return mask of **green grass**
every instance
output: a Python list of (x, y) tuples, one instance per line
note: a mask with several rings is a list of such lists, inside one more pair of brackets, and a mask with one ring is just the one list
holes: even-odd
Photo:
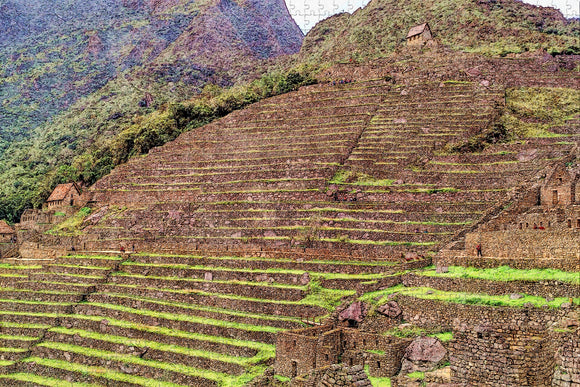
[(391, 382), (390, 378), (386, 377), (374, 377), (370, 376), (369, 367), (367, 364), (365, 367), (365, 371), (370, 380), (373, 387), (391, 387)]
[[(246, 347), (258, 351), (270, 353), (274, 353), (275, 347), (269, 344), (258, 342), (229, 338), (218, 336), (213, 336), (195, 332), (183, 331), (157, 326), (150, 326), (127, 321), (108, 318), (109, 325), (123, 328), (136, 330), (149, 333), (162, 335), (170, 337), (194, 340), (241, 347)], [(96, 322), (100, 322), (104, 319), (100, 316), (76, 315), (64, 315), (61, 317), (70, 317), (76, 319)], [(33, 314), (41, 316), (43, 314)]]
[[(276, 288), (285, 289), (306, 290), (305, 286), (292, 285), (264, 282), (255, 282), (235, 280), (214, 280), (210, 283), (223, 284), (231, 284), (248, 286), (253, 287), (257, 287)], [(184, 281), (194, 283), (208, 283), (203, 279), (162, 276), (147, 276), (136, 274), (118, 272), (113, 274), (114, 277), (120, 277), (144, 279), (172, 281)]]
[(39, 358), (40, 357), (31, 357), (24, 360), (24, 362), (33, 362), (43, 366), (80, 373), (94, 377), (102, 378), (117, 382), (133, 383), (140, 386), (149, 387), (188, 387), (183, 385), (146, 378), (115, 371), (102, 367), (94, 366), (90, 366), (59, 360)]
[(528, 269), (530, 270), (515, 269), (508, 266), (501, 266), (496, 268), (482, 269), (470, 267), (449, 266), (449, 273), (437, 273), (433, 266), (427, 270), (415, 272), (416, 274), (433, 277), (456, 278), (467, 278), (487, 280), (498, 281), (558, 281), (566, 283), (570, 283), (576, 285), (580, 285), (580, 272), (567, 272), (556, 269)]
[[(258, 368), (254, 369), (251, 375), (246, 374), (241, 377), (236, 377), (222, 373), (204, 369), (200, 369), (180, 364), (169, 363), (153, 360), (147, 360), (137, 356), (121, 354), (114, 352), (88, 348), (70, 344), (50, 342), (43, 342), (38, 346), (66, 352), (75, 353), (100, 359), (104, 361), (116, 361), (128, 364), (132, 364), (155, 368), (160, 370), (178, 373), (194, 377), (198, 377), (215, 381), (221, 386), (238, 386), (243, 384), (247, 378), (254, 377), (253, 373), (257, 372)], [(261, 366), (260, 370), (264, 370)]]
[(416, 380), (423, 380), (425, 377), (425, 373), (423, 372), (414, 372), (406, 375), (409, 379)]
[(259, 352), (256, 356), (249, 358), (212, 352), (205, 350), (199, 350), (180, 346), (161, 343), (155, 341), (140, 339), (136, 339), (99, 333), (77, 329), (69, 329), (60, 327), (56, 327), (49, 330), (51, 332), (73, 336), (76, 335), (85, 338), (123, 345), (130, 347), (131, 346), (145, 348), (145, 347), (161, 351), (202, 358), (240, 365), (245, 367), (262, 362), (272, 357), (271, 351), (265, 352)]
[[(490, 295), (459, 292), (442, 291), (425, 287), (407, 288), (401, 285), (387, 289), (381, 290), (363, 295), (360, 300), (368, 302), (376, 305), (380, 305), (387, 302), (387, 296), (376, 302), (375, 297), (380, 295), (386, 296), (394, 293), (424, 299), (453, 303), (494, 306), (513, 307), (519, 308), (524, 306), (524, 304), (530, 303), (535, 307), (540, 307), (547, 305), (552, 308), (558, 308), (564, 303), (568, 302), (569, 298), (560, 297), (556, 298), (552, 301), (548, 302), (545, 298), (527, 295), (520, 299), (516, 300), (510, 299), (509, 295), (495, 296)], [(573, 304), (580, 305), (580, 297), (573, 298)]]
[(226, 328), (258, 332), (278, 333), (283, 329), (269, 326), (262, 326), (240, 323), (195, 316), (162, 312), (152, 311), (144, 309), (139, 309), (118, 305), (98, 303), (88, 303), (85, 305), (100, 307), (111, 310), (156, 318), (160, 318), (175, 321), (187, 322), (195, 324), (210, 325)]
[(250, 318), (275, 321), (291, 321), (298, 322), (301, 320), (295, 317), (283, 316), (277, 316), (237, 311), (215, 307), (198, 305), (190, 303), (186, 303), (173, 301), (161, 301), (157, 299), (119, 294), (115, 294), (107, 293), (109, 296), (133, 300), (136, 300), (148, 302), (160, 305), (164, 305), (205, 312), (218, 313), (226, 315)]
[(12, 380), (33, 383), (37, 385), (55, 387), (100, 387), (100, 384), (85, 383), (77, 382), (71, 382), (59, 379), (32, 374), (24, 373), (13, 373), (15, 374), (4, 375), (0, 375), (0, 379), (5, 379), (5, 381)]

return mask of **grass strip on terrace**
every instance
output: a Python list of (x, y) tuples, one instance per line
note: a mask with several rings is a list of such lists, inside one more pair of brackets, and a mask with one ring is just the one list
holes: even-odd
[[(382, 295), (384, 296), (395, 293), (418, 298), (460, 304), (465, 304), (510, 307), (521, 307), (529, 303), (538, 308), (547, 305), (551, 308), (558, 308), (564, 303), (568, 302), (570, 298), (560, 297), (548, 302), (545, 298), (527, 295), (523, 295), (521, 299), (512, 300), (509, 295), (495, 296), (479, 293), (454, 292), (450, 291), (443, 291), (425, 287), (406, 288), (400, 284), (391, 288), (368, 293), (359, 298), (360, 300), (379, 305), (388, 302), (387, 296), (377, 302), (375, 298)], [(580, 297), (572, 299), (574, 304), (580, 305)]]
[(0, 327), (5, 328), (13, 328), (34, 329), (47, 329), (51, 327), (50, 325), (42, 324), (21, 323), (17, 323), (4, 321), (0, 321)]
[[(146, 387), (188, 387), (186, 386), (155, 379), (151, 379), (139, 376), (132, 375), (112, 370), (102, 367), (85, 365), (61, 360), (51, 359), (46, 359), (38, 357), (29, 357), (31, 358), (24, 359), (23, 362), (33, 362), (46, 367), (54, 368), (77, 373), (89, 375), (95, 377), (107, 379), (112, 381), (128, 383)], [(68, 387), (68, 384), (61, 387)]]
[[(214, 260), (251, 261), (277, 262), (288, 263), (296, 263), (296, 259), (284, 258), (274, 258), (252, 257), (242, 257), (228, 256), (216, 257), (210, 256), (190, 255), (168, 254), (154, 253), (141, 252), (133, 255), (135, 256), (166, 257), (201, 259), (201, 258)], [(305, 260), (304, 263), (313, 264), (345, 265), (364, 266), (370, 266), (374, 267), (379, 266), (396, 266), (398, 262), (382, 261), (378, 262), (366, 261), (357, 261), (355, 260), (351, 261), (323, 260), (316, 259), (312, 260)]]
[[(263, 326), (219, 320), (196, 316), (154, 311), (143, 309), (132, 308), (120, 305), (100, 303), (89, 302), (83, 305), (93, 306), (134, 314), (150, 317), (167, 319), (168, 320), (188, 322), (198, 324), (215, 326), (255, 332), (263, 332), (276, 333), (281, 331), (284, 329), (268, 326)], [(164, 289), (159, 289), (162, 291), (169, 291)]]
[[(336, 222), (372, 223), (386, 224), (405, 225), (426, 225), (449, 226), (461, 226), (466, 225), (472, 222), (457, 222), (453, 223), (445, 222), (430, 222), (408, 221), (379, 220), (367, 219), (360, 219), (344, 217), (345, 218), (320, 218), (319, 220), (323, 222), (331, 221)], [(269, 218), (235, 218), (230, 220), (235, 221), (264, 221), (283, 220), (287, 220), (287, 218), (279, 218), (271, 217)], [(313, 218), (298, 218), (293, 220), (304, 221), (311, 221)]]
[(8, 303), (19, 304), (34, 305), (38, 305), (59, 306), (69, 306), (74, 304), (72, 303), (49, 302), (41, 301), (18, 300), (6, 299), (0, 299), (0, 303)]
[[(275, 353), (275, 345), (264, 343), (218, 336), (213, 336), (196, 332), (183, 331), (159, 326), (152, 326), (121, 320), (107, 318), (109, 325), (127, 329), (131, 329), (154, 334), (177, 338), (208, 342), (233, 346), (250, 348), (260, 352)], [(67, 315), (63, 317), (68, 317), (76, 319), (96, 322), (100, 322), (104, 319), (100, 316), (80, 315)]]
[(301, 322), (299, 318), (289, 316), (273, 315), (269, 315), (246, 312), (241, 312), (234, 310), (209, 306), (203, 306), (190, 303), (171, 301), (161, 301), (161, 300), (148, 297), (142, 297), (123, 294), (107, 293), (108, 296), (125, 299), (142, 301), (160, 305), (177, 307), (187, 309), (217, 313), (234, 316), (251, 318), (264, 320), (279, 321), (284, 321)]
[[(84, 293), (74, 293), (61, 291), (47, 290), (41, 290), (39, 291), (30, 289), (26, 289), (6, 287), (0, 287), (0, 292), (13, 292), (33, 294), (40, 294), (63, 295), (81, 295)], [(33, 281), (35, 282), (30, 281), (33, 283), (38, 283), (38, 281)]]
[(305, 305), (316, 306), (330, 310), (333, 310), (337, 301), (342, 297), (351, 295), (356, 293), (355, 291), (330, 289), (319, 288), (307, 295), (306, 297), (299, 301), (277, 300), (265, 299), (250, 297), (246, 297), (235, 295), (228, 295), (220, 293), (214, 293), (198, 290), (183, 290), (167, 289), (151, 288), (133, 285), (126, 285), (108, 284), (122, 288), (127, 288), (140, 289), (152, 291), (160, 291), (178, 294), (196, 294), (202, 296), (236, 300), (249, 301), (257, 302), (266, 304), (289, 305)]
[(55, 387), (102, 387), (102, 385), (98, 384), (68, 381), (52, 377), (48, 377), (27, 373), (15, 373), (11, 374), (5, 375), (0, 375), (0, 379), (4, 379), (7, 383), (9, 380), (25, 382), (32, 383), (35, 385)]
[(24, 353), (28, 351), (28, 349), (26, 348), (14, 348), (0, 347), (0, 352), (5, 353)]
[(19, 270), (39, 269), (42, 268), (42, 265), (17, 265), (6, 263), (1, 263), (0, 265), (0, 269)]
[(12, 340), (17, 341), (30, 342), (35, 341), (39, 339), (39, 337), (35, 337), (22, 335), (8, 335), (0, 334), (0, 340)]
[(291, 285), (276, 283), (270, 283), (266, 281), (258, 282), (234, 280), (217, 280), (207, 281), (203, 279), (193, 278), (187, 278), (171, 276), (150, 276), (128, 273), (117, 272), (112, 274), (112, 276), (117, 277), (146, 279), (172, 281), (182, 281), (194, 283), (209, 283), (224, 284), (241, 285), (255, 287), (275, 288), (286, 289), (307, 290), (307, 286)]
[(556, 269), (533, 269), (525, 270), (512, 268), (508, 266), (502, 266), (495, 268), (482, 269), (471, 267), (450, 266), (448, 273), (437, 273), (434, 267), (429, 267), (422, 271), (415, 272), (415, 274), (432, 277), (457, 278), (467, 278), (497, 281), (556, 281), (580, 285), (580, 272), (568, 272)]
[(180, 364), (163, 362), (155, 360), (147, 360), (137, 356), (121, 354), (114, 352), (89, 348), (70, 344), (51, 342), (42, 342), (38, 346), (92, 357), (101, 359), (105, 361), (116, 361), (128, 364), (134, 364), (187, 375), (215, 381), (222, 385), (230, 385), (236, 378), (226, 374), (205, 369), (196, 368)]
[(62, 256), (58, 258), (61, 259), (87, 259), (102, 260), (106, 260), (121, 261), (125, 258), (118, 256), (96, 255), (65, 255), (67, 256)]
[(262, 353), (251, 358), (247, 358), (239, 356), (229, 355), (203, 350), (194, 349), (171, 344), (166, 344), (150, 340), (130, 338), (125, 337), (99, 333), (80, 329), (71, 329), (60, 327), (56, 327), (49, 330), (51, 332), (72, 336), (77, 335), (84, 338), (103, 341), (111, 343), (144, 348), (149, 348), (165, 352), (170, 352), (195, 357), (202, 358), (240, 365), (246, 367), (266, 360), (272, 357), (270, 352), (268, 357)]
[(382, 240), (384, 241), (365, 240), (361, 240), (351, 239), (348, 237), (338, 237), (336, 238), (320, 238), (319, 241), (338, 243), (347, 243), (365, 245), (388, 246), (431, 246), (436, 245), (440, 242), (421, 242), (399, 241), (390, 241)]
[(282, 269), (278, 268), (264, 269), (253, 269), (221, 267), (197, 265), (175, 264), (153, 264), (134, 262), (124, 262), (123, 266), (133, 266), (153, 268), (168, 268), (178, 270), (199, 270), (217, 272), (221, 271), (226, 272), (251, 273), (256, 274), (278, 274), (301, 275), (308, 273), (312, 276), (323, 279), (375, 279), (382, 278), (383, 274), (351, 274), (339, 273), (319, 272), (303, 270)]

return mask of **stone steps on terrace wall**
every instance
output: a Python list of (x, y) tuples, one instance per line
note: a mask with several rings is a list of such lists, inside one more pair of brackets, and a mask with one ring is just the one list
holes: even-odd
[(56, 343), (61, 343), (120, 354), (137, 356), (145, 360), (152, 360), (170, 364), (180, 364), (201, 369), (207, 369), (216, 372), (224, 373), (232, 375), (240, 375), (245, 372), (245, 368), (239, 364), (232, 363), (170, 351), (165, 351), (147, 347), (140, 347), (127, 339), (127, 344), (117, 343), (103, 339), (87, 338), (73, 332), (69, 334), (61, 332), (49, 331), (45, 337), (45, 341)]
[(472, 171), (489, 172), (500, 173), (508, 169), (512, 171), (516, 168), (521, 168), (527, 170), (539, 168), (539, 163), (546, 164), (541, 160), (535, 159), (528, 161), (519, 161), (503, 162), (501, 161), (493, 163), (458, 163), (454, 164), (438, 163), (429, 162), (425, 167), (430, 171), (453, 172), (452, 171), (460, 172), (463, 171)]
[(174, 276), (159, 278), (151, 275), (147, 276), (138, 275), (127, 273), (118, 273), (115, 275), (111, 276), (110, 283), (120, 285), (153, 286), (164, 289), (169, 289), (195, 291), (200, 291), (232, 295), (246, 296), (251, 295), (256, 298), (265, 299), (294, 301), (298, 301), (304, 298), (307, 292), (304, 288), (289, 287), (282, 284), (274, 286), (264, 282), (241, 284), (234, 281), (222, 282), (216, 280), (208, 281), (201, 279), (182, 278)]
[(580, 286), (569, 283), (548, 280), (544, 281), (524, 281), (520, 280), (508, 281), (495, 281), (482, 279), (466, 278), (441, 277), (421, 275), (409, 273), (402, 276), (402, 282), (407, 287), (427, 287), (444, 291), (449, 291), (471, 293), (481, 293), (489, 295), (508, 295), (518, 293), (542, 297), (580, 297)]
[(245, 357), (252, 357), (259, 353), (257, 349), (252, 348), (242, 345), (228, 344), (226, 340), (222, 340), (218, 337), (212, 336), (199, 336), (198, 340), (192, 337), (197, 337), (194, 333), (184, 331), (164, 329), (139, 323), (135, 324), (130, 324), (121, 320), (106, 320), (106, 324), (101, 320), (88, 320), (79, 315), (71, 315), (62, 318), (63, 325), (71, 329), (81, 329), (109, 335), (119, 336), (134, 339), (138, 339), (147, 340), (169, 345), (175, 345), (234, 356)]
[(477, 194), (478, 190), (495, 189), (501, 189), (515, 185), (515, 182), (522, 182), (527, 180), (542, 168), (529, 167), (520, 169), (516, 168), (510, 171), (496, 172), (479, 171), (473, 170), (473, 172), (451, 172), (423, 170), (417, 171), (411, 171), (407, 170), (399, 171), (393, 171), (385, 177), (397, 180), (401, 180), (407, 183), (412, 182), (421, 182), (424, 184), (436, 184), (441, 187), (454, 187), (460, 189), (469, 189), (462, 192)]
[[(159, 367), (157, 362), (143, 360), (138, 364), (128, 364), (120, 360), (114, 360), (103, 353), (103, 357), (95, 355), (88, 355), (86, 349), (84, 352), (82, 347), (76, 348), (72, 346), (66, 350), (41, 346), (35, 346), (32, 355), (43, 358), (54, 359), (95, 367), (101, 367), (123, 373), (135, 374), (149, 379), (166, 380), (170, 380), (175, 383), (184, 385), (204, 387), (217, 387), (218, 384), (214, 381), (197, 376), (189, 375), (170, 370), (172, 364), (167, 364), (167, 367)], [(137, 355), (135, 359), (140, 359)], [(76, 353), (77, 349), (80, 353)]]
[(169, 302), (162, 299), (150, 299), (123, 294), (97, 294), (91, 295), (91, 301), (101, 304), (109, 304), (144, 310), (151, 312), (167, 313), (175, 315), (201, 317), (202, 318), (256, 326), (271, 327), (283, 329), (295, 329), (302, 328), (303, 324), (295, 317), (290, 317), (278, 315), (270, 315), (262, 314), (256, 316), (243, 312), (221, 308), (209, 308), (204, 304), (186, 303), (188, 304)]
[(195, 316), (174, 315), (169, 313), (157, 314), (155, 311), (151, 312), (152, 315), (144, 315), (138, 312), (148, 312), (130, 308), (130, 311), (122, 310), (115, 310), (116, 304), (96, 304), (88, 303), (75, 306), (75, 311), (80, 314), (103, 317), (105, 319), (110, 318), (144, 324), (185, 331), (194, 332), (205, 335), (216, 336), (234, 339), (242, 338), (249, 341), (262, 342), (268, 344), (274, 344), (276, 340), (276, 334), (272, 332), (264, 330), (252, 330), (230, 327), (206, 318), (196, 318), (196, 322), (188, 321), (187, 317), (195, 318)]
[(0, 318), (2, 323), (7, 324), (5, 323), (24, 324), (36, 324), (52, 326), (56, 326), (60, 325), (60, 316), (56, 314), (47, 314), (35, 312), (24, 312), (4, 311), (0, 310)]

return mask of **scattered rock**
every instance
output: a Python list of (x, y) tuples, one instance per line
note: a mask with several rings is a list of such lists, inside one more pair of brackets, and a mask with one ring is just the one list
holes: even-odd
[(204, 280), (207, 281), (213, 281), (213, 274), (210, 272), (208, 272), (204, 274)]
[(485, 87), (489, 87), (490, 85), (490, 81), (486, 80), (482, 80), (480, 83), (481, 86)]
[(264, 233), (264, 237), (268, 237), (272, 238), (278, 236), (272, 231), (267, 231)]
[(436, 273), (440, 273), (438, 274), (444, 273), (448, 273), (449, 271), (449, 270), (448, 266), (437, 266), (436, 271)]
[(523, 298), (523, 295), (515, 293), (511, 294), (510, 294), (509, 298), (512, 300), (517, 300)]
[(566, 302), (561, 304), (560, 308), (564, 309), (568, 309), (572, 307), (572, 304), (568, 302)]
[(377, 309), (377, 312), (391, 318), (395, 318), (399, 317), (402, 313), (402, 310), (396, 301), (390, 301), (385, 304), (381, 306)]
[(310, 277), (308, 272), (305, 272), (300, 278), (300, 284), (303, 285), (308, 285), (310, 282)]

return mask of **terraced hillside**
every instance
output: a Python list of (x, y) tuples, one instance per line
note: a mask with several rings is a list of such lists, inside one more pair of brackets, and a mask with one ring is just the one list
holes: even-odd
[[(305, 87), (296, 92), (266, 100), (202, 128), (186, 133), (174, 141), (120, 167), (92, 187), (90, 193), (97, 213), (85, 223), (83, 242), (87, 248), (103, 249), (113, 244), (146, 249), (153, 247), (185, 250), (227, 248), (243, 249), (253, 245), (283, 248), (339, 249), (350, 255), (372, 258), (398, 258), (401, 253), (434, 251), (459, 231), (482, 218), (486, 212), (507, 198), (507, 192), (533, 177), (549, 164), (565, 156), (578, 140), (578, 132), (527, 139), (523, 142), (488, 147), (484, 152), (464, 154), (448, 152), (450, 146), (458, 146), (481, 134), (492, 136), (505, 102), (505, 89), (499, 84), (484, 86), (478, 82), (448, 80), (449, 67), (440, 66), (434, 71), (387, 78), (363, 80), (344, 84), (337, 82)], [(545, 73), (536, 78), (549, 80), (562, 74)], [(570, 84), (578, 81), (578, 73), (568, 73)]]
[(44, 262), (37, 261), (23, 267), (21, 259), (2, 266), (1, 308), (1, 378), (11, 385), (27, 385), (31, 382), (41, 385), (58, 385), (68, 380), (93, 385), (198, 386), (239, 386), (263, 371), (274, 358), (276, 334), (283, 330), (304, 327), (306, 321), (318, 321), (327, 317), (344, 296), (354, 295), (354, 290), (339, 290), (363, 282), (375, 283), (401, 270), (425, 265), (422, 261), (403, 265), (383, 263), (320, 260), (298, 263), (289, 259), (245, 258), (185, 255), (79, 253)]
[[(495, 314), (517, 324), (527, 315), (555, 323), (565, 316), (561, 305), (573, 298), (570, 307), (579, 303), (575, 273), (557, 272), (555, 285), (543, 272), (528, 283), (513, 282), (495, 289), (488, 272), (467, 273), (476, 279), (468, 280), (456, 264), (443, 279), (428, 266), (433, 255), (452, 240), (461, 249), (465, 232), (494, 216), (513, 201), (513, 192), (539, 177), (549, 164), (570, 159), (580, 132), (572, 119), (564, 131), (502, 143), (498, 124), (510, 106), (505, 85), (497, 80), (487, 83), (461, 73), (452, 78), (453, 64), (404, 73), (396, 62), (376, 71), (382, 75), (347, 79), (338, 78), (255, 104), (202, 128), (181, 135), (178, 139), (122, 166), (89, 189), (91, 216), (73, 218), (43, 235), (20, 227), (19, 238), (40, 260), (15, 259), (0, 269), (1, 376), (11, 385), (57, 385), (72, 381), (80, 385), (203, 386), (241, 386), (274, 363), (277, 334), (286, 330), (337, 322), (339, 312), (358, 299), (374, 310), (396, 297), (405, 320), (430, 333), (464, 332), (448, 347), (456, 356), (446, 381), (476, 380), (477, 376), (464, 370), (465, 348), (470, 344), (471, 327), (455, 326), (452, 319), (460, 315), (466, 321)], [(360, 326), (382, 334), (401, 335), (400, 320), (368, 319)], [(51, 259), (41, 256), (52, 240), (60, 248), (72, 246), (80, 250)], [(529, 81), (556, 85), (563, 73), (543, 71)], [(496, 385), (525, 385), (519, 374)], [(579, 83), (580, 75), (569, 71), (563, 86)], [(456, 152), (474, 142), (485, 149), (475, 152)], [(508, 300), (511, 292), (529, 295), (516, 301)], [(369, 72), (353, 66), (342, 74)], [(536, 332), (543, 346), (547, 327)], [(515, 280), (524, 280), (529, 272), (516, 272)], [(566, 354), (561, 354), (562, 370), (568, 366)]]

